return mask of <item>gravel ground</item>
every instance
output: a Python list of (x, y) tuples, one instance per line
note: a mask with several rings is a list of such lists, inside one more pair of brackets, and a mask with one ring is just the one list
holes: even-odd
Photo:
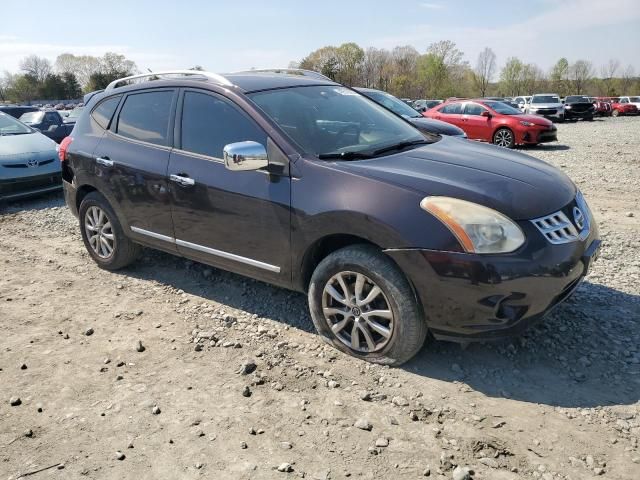
[(640, 221), (640, 116), (559, 125), (559, 143), (523, 150), (565, 170), (581, 188), (598, 220), (603, 241), (602, 254), (575, 295), (538, 326), (510, 342), (467, 346), (430, 341), (416, 358), (398, 370), (361, 363), (326, 346), (314, 335), (304, 296), (150, 250), (133, 267), (114, 274), (97, 269), (83, 249), (76, 221), (57, 194), (4, 207), (0, 216), (0, 324), (3, 330), (0, 353), (0, 478), (16, 479), (41, 469), (33, 478), (209, 478), (414, 479), (427, 477), (454, 479), (636, 479), (640, 477)]

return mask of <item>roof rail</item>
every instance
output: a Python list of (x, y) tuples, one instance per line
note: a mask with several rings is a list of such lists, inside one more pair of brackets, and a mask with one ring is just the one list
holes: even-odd
[(335, 82), (335, 81), (328, 77), (318, 72), (304, 69), (290, 68), (269, 68), (267, 69), (258, 69), (233, 72), (238, 74), (243, 73), (280, 73), (305, 76), (309, 77), (328, 81)]
[(197, 76), (209, 79), (221, 85), (232, 86), (232, 83), (223, 76), (218, 74), (204, 71), (194, 70), (173, 70), (167, 71), (152, 72), (124, 77), (113, 81), (106, 86), (105, 91), (108, 91), (117, 88), (120, 83), (140, 79), (174, 75), (191, 76)]

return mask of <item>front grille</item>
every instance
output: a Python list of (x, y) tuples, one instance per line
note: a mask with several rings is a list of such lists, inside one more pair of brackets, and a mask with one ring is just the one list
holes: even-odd
[[(563, 209), (546, 216), (530, 220), (534, 225), (551, 244), (564, 244), (580, 240), (584, 240), (590, 234), (590, 211), (581, 193), (578, 191), (575, 201)], [(570, 211), (574, 220), (570, 220), (567, 214), (564, 210)]]
[(557, 113), (557, 109), (538, 109), (537, 112), (537, 114), (544, 115), (553, 115)]
[(9, 181), (0, 181), (0, 195), (8, 195), (22, 193), (26, 193), (33, 190), (37, 190), (44, 188), (62, 185), (62, 178), (61, 173), (56, 173), (54, 174), (42, 175), (34, 177), (29, 177), (11, 180)]
[(43, 160), (38, 162), (32, 166), (31, 167), (26, 163), (4, 163), (1, 165), (5, 168), (34, 168), (52, 163), (55, 159), (50, 159), (46, 160)]

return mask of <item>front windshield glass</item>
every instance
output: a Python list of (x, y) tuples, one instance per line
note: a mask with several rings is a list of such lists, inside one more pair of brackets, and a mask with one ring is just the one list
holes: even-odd
[(44, 115), (44, 112), (40, 111), (37, 111), (33, 112), (29, 112), (25, 113), (20, 117), (20, 121), (27, 124), (40, 123)]
[(498, 113), (506, 115), (515, 115), (523, 113), (519, 109), (514, 108), (507, 104), (499, 101), (486, 101), (482, 103), (492, 109)]
[(536, 96), (532, 97), (531, 102), (532, 103), (542, 103), (540, 104), (549, 103), (560, 103), (559, 97), (548, 95), (550, 96), (544, 95), (540, 95), (542, 96)]
[(565, 99), (565, 103), (569, 103), (586, 102), (590, 102), (589, 98), (585, 96), (567, 96)]
[(630, 97), (630, 102), (636, 103), (640, 102), (640, 97), (636, 96), (632, 97)]
[(33, 132), (33, 130), (12, 117), (6, 114), (0, 113), (0, 136), (9, 135), (15, 135), (28, 134)]
[(317, 156), (353, 158), (377, 155), (379, 150), (405, 143), (434, 141), (438, 138), (427, 138), (409, 124), (379, 105), (363, 96), (347, 88), (333, 85), (296, 87), (257, 92), (248, 95), (303, 151)]
[(366, 96), (381, 104), (398, 115), (405, 116), (412, 118), (418, 118), (423, 117), (418, 112), (404, 102), (389, 94), (384, 92), (367, 91), (362, 93)]

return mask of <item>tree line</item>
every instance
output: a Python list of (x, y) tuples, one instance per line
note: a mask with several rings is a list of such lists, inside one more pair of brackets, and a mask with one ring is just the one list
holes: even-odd
[(290, 66), (303, 68), (320, 72), (334, 80), (347, 85), (381, 89), (400, 97), (444, 99), (449, 97), (502, 96), (529, 95), (538, 92), (553, 92), (561, 95), (578, 94), (597, 96), (614, 96), (638, 93), (640, 82), (631, 64), (625, 67), (616, 59), (612, 59), (598, 71), (590, 60), (578, 59), (572, 62), (565, 58), (560, 58), (548, 72), (533, 63), (527, 63), (516, 57), (508, 57), (500, 70), (493, 50), (487, 46), (480, 52), (474, 65), (469, 62), (453, 41), (445, 40), (430, 44), (422, 54), (412, 46), (398, 46), (390, 50), (371, 47), (364, 49), (355, 43), (346, 43), (339, 46), (325, 46), (314, 51), (298, 62), (292, 62)]
[(101, 58), (87, 55), (77, 56), (70, 53), (65, 53), (58, 56), (53, 64), (48, 59), (34, 55), (27, 56), (20, 63), (20, 73), (13, 74), (6, 71), (0, 78), (0, 101), (20, 103), (41, 99), (54, 100), (68, 100), (77, 99), (87, 92), (103, 89), (113, 80), (136, 73), (138, 70), (136, 64), (123, 55), (107, 51)]

